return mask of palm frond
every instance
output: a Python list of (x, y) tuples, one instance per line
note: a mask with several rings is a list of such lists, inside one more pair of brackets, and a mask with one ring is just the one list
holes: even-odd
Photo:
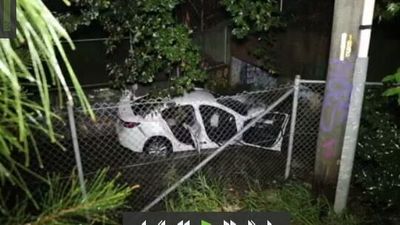
[[(52, 125), (53, 120), (57, 118), (51, 109), (49, 87), (52, 86), (59, 87), (68, 100), (73, 100), (69, 85), (74, 88), (79, 102), (93, 119), (94, 115), (65, 53), (62, 40), (66, 41), (70, 47), (75, 48), (67, 32), (47, 8), (41, 0), (17, 0), (17, 38), (13, 40), (5, 39), (0, 39), (0, 157), (0, 181), (7, 180), (14, 184), (23, 184), (14, 171), (19, 167), (15, 165), (13, 158), (17, 152), (23, 153), (25, 157), (25, 166), (29, 166), (29, 150), (34, 149), (37, 155), (36, 159), (40, 162), (39, 152), (35, 145), (33, 132), (39, 131), (47, 135), (53, 143), (58, 141)], [(40, 100), (32, 101), (25, 92), (26, 83), (37, 91)], [(68, 70), (65, 74), (62, 69), (62, 65)]]
[(67, 180), (56, 177), (50, 177), (48, 189), (41, 192), (42, 193), (37, 200), (40, 211), (35, 214), (29, 210), (30, 199), (22, 199), (16, 208), (9, 210), (0, 204), (0, 209), (4, 209), (2, 213), (0, 210), (0, 219), (0, 223), (6, 225), (19, 225), (23, 224), (38, 225), (43, 225), (62, 224), (66, 225), (73, 224), (92, 224), (95, 222), (101, 222), (101, 224), (116, 224), (115, 219), (109, 215), (113, 215), (109, 211), (122, 207), (125, 201), (130, 195), (135, 187), (130, 187), (122, 185), (118, 185), (116, 181), (117, 177), (110, 181), (107, 178), (107, 171), (103, 170), (96, 175), (92, 181), (88, 182), (87, 197), (83, 199), (77, 175), (73, 174), (71, 178)]

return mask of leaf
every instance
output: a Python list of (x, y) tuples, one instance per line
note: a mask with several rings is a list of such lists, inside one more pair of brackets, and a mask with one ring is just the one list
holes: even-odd
[(400, 94), (400, 87), (394, 87), (396, 88), (391, 88), (387, 90), (382, 94), (385, 96), (393, 96), (399, 94)]

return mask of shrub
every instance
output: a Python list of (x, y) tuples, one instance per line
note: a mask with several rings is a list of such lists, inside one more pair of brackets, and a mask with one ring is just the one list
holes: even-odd
[(384, 208), (399, 206), (400, 200), (400, 142), (400, 128), (398, 122), (398, 115), (394, 114), (400, 110), (394, 99), (389, 99), (381, 96), (382, 90), (374, 90), (367, 92), (363, 109), (357, 150), (356, 155), (354, 171), (354, 183), (359, 186), (367, 197), (369, 202), (373, 204), (378, 204)]

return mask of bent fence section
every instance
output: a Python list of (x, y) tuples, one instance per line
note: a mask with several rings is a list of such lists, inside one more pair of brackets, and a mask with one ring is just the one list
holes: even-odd
[[(203, 90), (197, 90), (180, 98), (162, 99), (137, 98), (128, 93), (117, 103), (98, 102), (92, 105), (97, 119), (93, 121), (79, 109), (69, 106), (69, 123), (56, 124), (55, 127), (62, 138), (59, 144), (51, 144), (46, 140), (38, 140), (42, 149), (42, 159), (45, 168), (37, 169), (38, 174), (56, 173), (68, 176), (71, 170), (77, 169), (81, 180), (82, 190), (85, 194), (84, 180), (90, 179), (100, 170), (108, 168), (110, 178), (119, 175), (119, 181), (132, 186), (139, 185), (131, 200), (131, 204), (135, 210), (147, 210), (156, 209), (162, 199), (193, 175), (201, 173), (237, 188), (246, 188), (249, 183), (256, 182), (260, 185), (268, 185), (277, 181), (283, 181), (288, 178), (309, 179), (314, 169), (315, 153), (324, 88), (324, 83), (297, 79), (295, 83), (265, 90), (241, 93), (233, 96), (215, 96)], [(63, 145), (64, 151), (59, 148)]]

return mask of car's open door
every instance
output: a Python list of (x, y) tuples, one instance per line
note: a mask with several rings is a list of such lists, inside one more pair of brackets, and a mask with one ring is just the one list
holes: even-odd
[[(241, 144), (254, 147), (270, 150), (277, 151), (281, 151), (283, 141), (287, 125), (290, 117), (286, 114), (282, 113), (275, 112), (277, 113), (270, 113), (266, 115), (252, 127), (244, 133), (242, 139)], [(249, 118), (249, 120), (245, 122), (244, 127), (253, 120)]]

